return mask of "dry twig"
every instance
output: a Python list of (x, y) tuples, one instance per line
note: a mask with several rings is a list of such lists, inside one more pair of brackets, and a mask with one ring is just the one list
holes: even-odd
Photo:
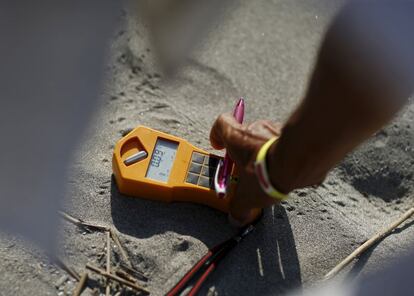
[[(123, 267), (132, 272), (147, 280), (147, 278), (141, 273), (133, 269), (127, 253), (123, 247), (120, 241), (117, 233), (114, 228), (92, 223), (83, 221), (83, 220), (74, 217), (62, 211), (57, 212), (67, 221), (81, 227), (88, 229), (92, 229), (100, 231), (107, 231), (107, 252), (106, 271), (101, 270), (88, 264), (85, 267), (96, 272), (102, 275), (107, 278), (117, 281), (137, 290), (143, 291), (149, 293), (146, 289), (137, 285), (133, 282), (126, 280), (115, 275), (110, 272), (110, 238), (112, 238), (119, 249), (121, 255), (127, 266), (122, 264)], [(80, 279), (79, 275), (60, 261), (62, 268), (66, 270), (69, 274), (79, 281)], [(109, 295), (110, 291), (110, 287), (108, 284), (106, 287), (106, 295)]]
[[(111, 250), (111, 243), (110, 245), (111, 239), (110, 233), (108, 230), (107, 235), (107, 246), (106, 267), (106, 271), (108, 274), (111, 273), (110, 266), (111, 258), (110, 254)], [(109, 282), (107, 279), (106, 286), (106, 296), (109, 296), (110, 294), (110, 287)]]
[(140, 278), (142, 280), (147, 281), (148, 279), (143, 273), (136, 270), (129, 266), (128, 266), (121, 262), (120, 264), (120, 268), (124, 269), (126, 272), (127, 273), (131, 275), (135, 278), (136, 277)]
[(86, 273), (83, 273), (72, 295), (73, 296), (80, 296), (85, 286), (88, 279), (88, 273), (84, 272)]
[(59, 214), (66, 220), (78, 226), (86, 228), (94, 229), (100, 231), (110, 231), (110, 228), (106, 226), (101, 225), (83, 221), (83, 220), (76, 218), (62, 211), (58, 211)]
[(397, 220), (383, 230), (379, 232), (360, 246), (324, 276), (324, 280), (327, 280), (333, 277), (337, 274), (354, 259), (359, 256), (369, 248), (377, 242), (389, 234), (393, 231), (400, 225), (412, 216), (414, 215), (414, 207), (406, 212)]
[(137, 279), (133, 277), (133, 276), (126, 272), (122, 270), (118, 269), (116, 269), (114, 273), (120, 277), (132, 282), (137, 282)]
[(62, 260), (57, 257), (54, 257), (54, 260), (55, 264), (64, 270), (71, 276), (78, 281), (80, 280), (80, 277), (78, 273), (72, 268), (66, 265)]
[(120, 251), (122, 257), (126, 263), (130, 266), (131, 266), (131, 263), (127, 254), (127, 253), (123, 247), (120, 241), (115, 229), (111, 228), (109, 230), (112, 238)]
[(113, 274), (108, 273), (105, 271), (92, 265), (88, 264), (86, 264), (86, 268), (95, 272), (109, 279), (115, 280), (116, 281), (124, 285), (134, 289), (137, 291), (145, 292), (145, 293), (149, 294), (150, 292), (146, 289), (145, 288), (138, 285), (137, 284), (119, 277)]
[(115, 243), (119, 249), (122, 257), (126, 263), (130, 266), (131, 266), (131, 264), (128, 256), (120, 241), (115, 229), (114, 228), (105, 226), (88, 222), (82, 220), (74, 217), (62, 211), (57, 212), (66, 220), (78, 226), (86, 228), (94, 229), (100, 231), (105, 231), (110, 232), (110, 234)]

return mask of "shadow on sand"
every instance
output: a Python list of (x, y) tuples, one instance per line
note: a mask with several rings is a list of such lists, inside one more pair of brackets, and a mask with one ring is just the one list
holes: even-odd
[[(200, 295), (206, 295), (208, 288), (214, 286), (219, 295), (278, 295), (293, 288), (300, 288), (301, 284), (300, 268), (293, 235), (288, 218), (283, 207), (276, 207), (266, 211), (262, 220), (258, 224), (254, 233), (250, 235), (223, 260), (217, 269), (209, 278), (200, 292)], [(237, 232), (228, 225), (226, 215), (207, 207), (185, 203), (164, 204), (159, 202), (127, 197), (120, 194), (112, 177), (111, 190), (111, 209), (113, 221), (116, 228), (122, 233), (139, 238), (146, 238), (169, 231), (184, 235), (191, 236), (201, 241), (210, 248), (232, 236)]]

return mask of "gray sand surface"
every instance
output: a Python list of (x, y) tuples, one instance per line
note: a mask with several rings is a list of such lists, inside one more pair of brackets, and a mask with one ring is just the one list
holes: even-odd
[[(275, 0), (271, 1), (242, 1), (242, 5), (230, 13), (199, 49), (174, 86), (162, 84), (162, 79), (150, 62), (151, 50), (145, 43), (141, 27), (126, 12), (120, 13), (123, 23), (116, 32), (112, 48), (112, 58), (108, 65), (108, 81), (102, 97), (102, 107), (94, 119), (74, 160), (67, 186), (69, 197), (64, 209), (76, 217), (115, 226), (134, 266), (149, 277), (147, 284), (153, 295), (164, 295), (209, 248), (229, 237), (235, 231), (227, 224), (226, 215), (206, 207), (190, 204), (166, 204), (121, 196), (111, 176), (111, 155), (114, 143), (135, 126), (144, 125), (182, 137), (203, 148), (210, 149), (208, 137), (211, 124), (219, 113), (230, 110), (237, 96), (247, 97), (247, 121), (263, 118), (283, 121), (303, 96), (323, 32), (342, 1), (322, 0)], [(414, 153), (413, 101), (393, 122), (340, 164), (319, 188), (298, 190), (282, 206), (267, 210), (256, 231), (232, 252), (208, 280), (200, 295), (229, 295), (280, 295), (292, 288), (313, 286), (327, 272), (378, 229), (384, 227), (412, 205)], [(55, 285), (66, 273), (53, 265), (37, 251), (21, 246), (18, 239), (3, 237), (0, 241), (0, 295), (70, 295), (75, 283), (67, 280), (56, 289)], [(87, 233), (71, 224), (62, 221), (61, 255), (68, 264), (82, 272), (87, 261), (97, 263), (105, 244), (105, 235), (99, 232)], [(357, 277), (377, 269), (408, 250), (414, 239), (414, 227), (403, 229), (386, 238), (344, 271), (343, 275)], [(89, 288), (84, 295), (93, 295)], [(114, 264), (120, 260), (114, 257)]]

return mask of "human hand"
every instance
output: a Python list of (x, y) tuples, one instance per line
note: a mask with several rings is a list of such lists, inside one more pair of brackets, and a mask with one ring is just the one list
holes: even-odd
[(210, 135), (211, 146), (216, 149), (225, 149), (235, 164), (239, 177), (238, 183), (234, 197), (230, 201), (230, 213), (229, 217), (232, 223), (241, 226), (252, 222), (260, 215), (263, 208), (279, 203), (278, 201), (270, 197), (262, 190), (255, 174), (254, 165), (257, 154), (261, 147), (265, 143), (271, 138), (280, 136), (282, 125), (266, 120), (256, 121), (248, 125), (243, 125), (237, 122), (231, 114), (226, 113), (219, 116), (213, 125)]

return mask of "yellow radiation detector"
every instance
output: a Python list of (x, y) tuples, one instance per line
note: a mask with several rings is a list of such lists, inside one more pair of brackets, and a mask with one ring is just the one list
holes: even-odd
[(224, 198), (218, 198), (214, 188), (214, 178), (218, 164), (222, 157), (207, 152), (194, 146), (185, 140), (165, 133), (142, 126), (138, 126), (115, 145), (113, 156), (113, 171), (119, 191), (125, 195), (167, 202), (178, 201), (200, 203), (228, 213), (229, 202), (234, 191), (234, 186), (231, 186), (229, 194)]

